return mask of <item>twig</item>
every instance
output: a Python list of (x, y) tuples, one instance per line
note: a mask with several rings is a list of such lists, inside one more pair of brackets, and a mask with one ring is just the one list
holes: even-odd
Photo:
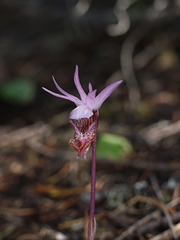
[[(136, 30), (129, 36), (125, 40), (122, 46), (122, 48), (120, 56), (120, 60), (122, 71), (123, 77), (126, 82), (128, 88), (129, 94), (129, 100), (133, 111), (136, 108), (140, 100), (140, 92), (136, 76), (134, 68), (133, 57), (134, 50), (136, 45), (139, 40), (140, 34), (139, 30)], [(142, 30), (141, 33), (143, 32)]]
[(4, 207), (0, 207), (0, 211), (4, 213), (5, 214), (11, 215), (22, 216), (28, 216), (35, 215), (37, 214), (37, 210), (34, 208), (16, 208)]
[[(156, 194), (156, 195), (160, 201), (164, 201), (164, 197), (160, 189), (157, 179), (155, 175), (154, 174), (151, 178), (151, 180), (152, 186)], [(178, 238), (176, 231), (175, 231), (172, 219), (168, 211), (164, 208), (161, 210), (163, 211), (165, 216), (166, 216), (168, 224), (172, 232), (173, 237), (175, 240), (179, 239)]]
[(166, 138), (173, 135), (178, 134), (180, 133), (180, 121), (174, 122), (176, 123), (172, 123), (169, 121), (165, 120), (154, 124), (147, 128), (141, 131), (140, 134), (145, 140), (148, 144), (153, 145), (157, 144), (157, 143), (165, 138)]
[[(138, 230), (143, 234), (153, 230), (156, 228), (156, 229), (161, 226), (166, 227), (168, 227), (168, 222), (166, 217), (161, 217), (163, 218), (157, 217), (156, 219), (154, 218), (152, 219), (147, 223), (143, 225), (139, 226)], [(176, 214), (172, 215), (172, 221), (175, 222), (179, 222), (180, 220), (180, 214), (178, 211)]]
[(50, 176), (47, 180), (47, 182), (51, 184), (55, 184), (67, 176), (70, 172), (74, 166), (75, 165), (71, 163), (73, 162), (67, 162), (59, 171), (52, 176)]
[[(77, 219), (71, 220), (66, 222), (60, 223), (58, 226), (58, 228), (62, 230), (62, 229), (66, 229), (71, 228), (76, 225), (82, 224), (83, 226), (84, 222), (84, 218), (79, 218)], [(95, 217), (97, 220), (102, 218), (107, 215), (105, 214), (107, 213), (99, 213), (101, 214), (96, 214)]]
[(135, 159), (131, 161), (127, 161), (123, 163), (123, 166), (127, 166), (132, 168), (141, 169), (145, 169), (157, 171), (168, 171), (179, 170), (180, 168), (180, 164), (176, 162), (172, 162), (168, 163), (163, 162), (163, 163), (159, 160), (154, 160), (153, 162), (147, 161), (147, 162), (143, 160), (139, 159)]
[(128, 202), (129, 207), (130, 206), (133, 205), (138, 202), (142, 202), (147, 203), (158, 206), (161, 209), (165, 209), (169, 212), (173, 214), (175, 213), (175, 210), (174, 210), (167, 205), (163, 202), (159, 201), (156, 199), (150, 197), (140, 196), (136, 195), (138, 196), (136, 196)]
[(44, 136), (46, 133), (46, 136), (50, 134), (51, 133), (51, 129), (50, 129), (49, 125), (47, 125), (42, 122), (40, 122), (33, 124), (34, 125), (24, 127), (2, 135), (0, 135), (0, 147), (4, 147), (20, 142), (24, 141), (31, 138), (39, 136)]
[(129, 236), (135, 232), (138, 227), (143, 225), (150, 221), (153, 218), (158, 218), (160, 213), (159, 211), (154, 211), (154, 212), (139, 220), (134, 224), (131, 226), (126, 230), (122, 233), (121, 234), (121, 235), (114, 239), (117, 240), (122, 240), (126, 238), (128, 236)]
[[(158, 218), (160, 216), (160, 212), (161, 211), (157, 210), (152, 213), (146, 216), (139, 220), (122, 233), (121, 234), (121, 235), (114, 239), (117, 240), (122, 240), (134, 233), (140, 226), (142, 226), (147, 223), (154, 218)], [(169, 207), (168, 208), (172, 210), (173, 210), (172, 207), (174, 207), (180, 203), (180, 198), (174, 200), (168, 204), (168, 206), (165, 204), (162, 206), (160, 202), (156, 201), (154, 203), (154, 199), (146, 197), (138, 196), (137, 196), (133, 198), (126, 204), (130, 205), (135, 204), (140, 200), (144, 202), (147, 202), (147, 199), (149, 199), (148, 201), (157, 205), (162, 209), (164, 205), (165, 208)]]
[[(173, 236), (171, 229), (169, 229), (165, 231), (164, 232), (153, 237), (148, 240), (168, 240), (172, 238)], [(180, 223), (176, 224), (174, 227), (175, 232), (176, 230), (177, 237), (180, 237)]]

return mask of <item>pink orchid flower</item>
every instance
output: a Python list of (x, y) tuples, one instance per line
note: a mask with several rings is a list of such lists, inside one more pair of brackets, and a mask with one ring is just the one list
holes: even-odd
[(93, 90), (90, 82), (89, 85), (89, 91), (87, 95), (81, 85), (79, 78), (78, 70), (78, 66), (76, 66), (74, 77), (74, 82), (80, 96), (80, 99), (68, 93), (61, 88), (57, 83), (54, 77), (53, 78), (54, 84), (61, 94), (51, 91), (43, 87), (44, 90), (53, 95), (60, 98), (66, 99), (75, 103), (77, 107), (70, 112), (70, 122), (73, 126), (75, 130), (75, 134), (74, 138), (70, 140), (70, 144), (78, 153), (78, 157), (80, 157), (82, 153), (85, 159), (91, 143), (95, 139), (98, 125), (98, 110), (102, 104), (119, 85), (122, 81), (118, 81), (109, 85), (96, 96), (97, 89)]

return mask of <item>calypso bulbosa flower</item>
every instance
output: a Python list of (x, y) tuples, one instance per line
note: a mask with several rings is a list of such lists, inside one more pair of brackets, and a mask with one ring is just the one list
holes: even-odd
[(43, 87), (44, 90), (53, 95), (60, 98), (66, 99), (75, 103), (76, 107), (70, 113), (70, 122), (74, 128), (75, 132), (74, 138), (70, 140), (69, 144), (78, 152), (78, 158), (82, 155), (85, 159), (87, 157), (87, 153), (92, 142), (95, 138), (97, 133), (98, 121), (98, 115), (99, 115), (98, 111), (102, 104), (119, 85), (122, 81), (118, 81), (109, 85), (96, 96), (97, 89), (93, 90), (90, 82), (89, 85), (89, 91), (87, 95), (81, 85), (79, 78), (78, 70), (78, 66), (76, 66), (74, 77), (74, 82), (78, 92), (80, 96), (80, 99), (68, 93), (61, 88), (57, 83), (54, 77), (53, 78), (54, 83), (57, 89), (59, 90), (60, 94), (49, 90)]

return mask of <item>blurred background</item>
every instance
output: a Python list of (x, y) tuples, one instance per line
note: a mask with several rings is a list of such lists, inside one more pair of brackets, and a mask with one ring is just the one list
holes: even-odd
[[(0, 0), (0, 156), (0, 239), (11, 240), (55, 239), (60, 240), (85, 239), (87, 215), (89, 207), (90, 173), (91, 152), (88, 156), (89, 161), (77, 160), (75, 151), (68, 145), (69, 139), (73, 137), (73, 130), (69, 123), (69, 114), (73, 107), (73, 103), (51, 96), (42, 90), (42, 86), (56, 92), (52, 79), (53, 74), (61, 88), (78, 97), (73, 80), (75, 65), (79, 66), (80, 81), (87, 93), (89, 81), (99, 92), (107, 85), (123, 78), (123, 82), (103, 105), (100, 110), (100, 121), (97, 151), (97, 223), (97, 239), (105, 240), (112, 239), (151, 239), (167, 230), (170, 234), (168, 239), (178, 239), (180, 232), (176, 225), (180, 218), (179, 212), (180, 196), (180, 165), (179, 161), (180, 153), (179, 147), (180, 141), (180, 0), (111, 0), (62, 0), (42, 0), (20, 1)], [(130, 226), (158, 209), (157, 223), (150, 227), (152, 219), (150, 216), (145, 229), (141, 226), (138, 231), (128, 231)], [(171, 202), (176, 200), (176, 204), (171, 206), (175, 217), (159, 204)], [(155, 205), (152, 199), (156, 199)]]

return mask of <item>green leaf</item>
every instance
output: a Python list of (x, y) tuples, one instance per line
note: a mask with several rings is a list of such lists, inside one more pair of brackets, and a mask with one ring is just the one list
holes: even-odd
[(0, 87), (0, 97), (4, 100), (9, 102), (13, 104), (17, 104), (24, 105), (31, 103), (34, 99), (36, 94), (36, 87), (32, 80), (27, 78), (16, 78), (6, 83)]
[(133, 148), (130, 142), (124, 137), (118, 135), (106, 133), (102, 133), (98, 138), (97, 145), (97, 158), (100, 159), (105, 159), (115, 161), (122, 160), (123, 157), (133, 151)]

